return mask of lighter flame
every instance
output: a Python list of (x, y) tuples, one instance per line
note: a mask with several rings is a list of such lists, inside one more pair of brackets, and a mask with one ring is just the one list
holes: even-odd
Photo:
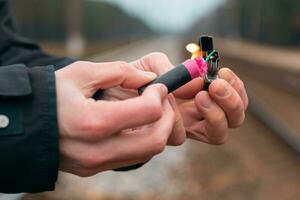
[(194, 43), (191, 43), (186, 46), (186, 50), (192, 54), (191, 59), (197, 58), (197, 57), (201, 56), (201, 50), (199, 46), (200, 45), (198, 45)]

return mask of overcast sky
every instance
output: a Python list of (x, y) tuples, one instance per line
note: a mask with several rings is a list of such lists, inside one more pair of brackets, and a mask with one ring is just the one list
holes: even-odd
[(195, 21), (193, 21), (206, 14), (217, 6), (221, 4), (225, 0), (97, 0), (100, 1), (105, 1), (113, 3), (118, 5), (128, 13), (141, 18), (147, 22), (151, 27), (157, 30), (164, 31), (172, 31), (179, 32), (183, 31), (191, 26)]

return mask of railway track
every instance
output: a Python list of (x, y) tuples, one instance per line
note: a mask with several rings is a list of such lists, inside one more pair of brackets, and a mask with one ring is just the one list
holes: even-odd
[(300, 98), (300, 64), (299, 67), (299, 71), (294, 70), (292, 71), (284, 65), (286, 61), (282, 61), (282, 68), (273, 68), (269, 65), (265, 66), (258, 64), (253, 64), (248, 61), (244, 61), (237, 57), (232, 57), (226, 56), (222, 63), (226, 65), (230, 63), (236, 65), (233, 68), (246, 83), (250, 100), (249, 109), (253, 114), (282, 139), (299, 154), (300, 154)]
[[(241, 59), (237, 56), (223, 55), (222, 60), (222, 65), (231, 67), (244, 81), (249, 91), (251, 101), (249, 110), (244, 124), (241, 128), (229, 131), (231, 136), (227, 144), (220, 146), (212, 146), (188, 140), (181, 148), (167, 148), (166, 152), (156, 158), (144, 167), (136, 171), (125, 173), (106, 172), (87, 179), (80, 178), (70, 175), (61, 173), (55, 192), (44, 193), (37, 195), (28, 195), (23, 199), (87, 199), (130, 200), (135, 199), (150, 200), (196, 200), (200, 199), (209, 200), (228, 200), (279, 199), (292, 200), (300, 198), (300, 166), (298, 138), (300, 134), (299, 97), (297, 87), (298, 79), (293, 70), (285, 70), (279, 67), (275, 69), (271, 66), (260, 66)], [(183, 48), (181, 39), (168, 37), (155, 39), (150, 41), (142, 41), (106, 54), (93, 57), (94, 60), (102, 61), (121, 60), (130, 61), (152, 51), (161, 51), (169, 55), (173, 63), (178, 63), (184, 59), (181, 49)], [(277, 70), (290, 71), (290, 75)], [(285, 142), (281, 139), (285, 137)]]

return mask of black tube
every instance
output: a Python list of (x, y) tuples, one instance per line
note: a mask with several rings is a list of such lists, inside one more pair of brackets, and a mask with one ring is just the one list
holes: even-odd
[(147, 86), (158, 83), (164, 84), (168, 89), (168, 93), (170, 93), (174, 91), (187, 83), (192, 80), (192, 78), (189, 72), (183, 64), (181, 64), (179, 65), (168, 72), (160, 76), (151, 82), (145, 85), (138, 89), (139, 94), (142, 94), (146, 88)]

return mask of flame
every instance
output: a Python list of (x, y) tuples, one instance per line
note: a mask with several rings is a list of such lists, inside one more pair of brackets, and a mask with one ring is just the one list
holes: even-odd
[(202, 53), (200, 48), (199, 45), (198, 45), (194, 43), (191, 43), (186, 46), (186, 50), (192, 54), (191, 59), (194, 59), (201, 56)]

